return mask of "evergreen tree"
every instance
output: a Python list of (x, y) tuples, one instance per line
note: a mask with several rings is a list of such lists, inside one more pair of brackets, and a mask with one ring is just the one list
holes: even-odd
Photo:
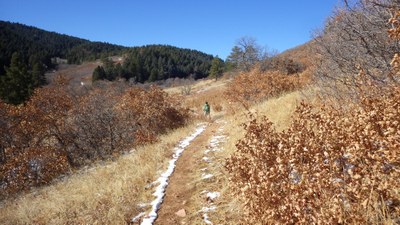
[(10, 66), (5, 68), (6, 74), (0, 77), (0, 96), (5, 102), (17, 105), (23, 102), (28, 99), (34, 88), (27, 66), (23, 61), (19, 53), (15, 52), (12, 56)]
[(242, 56), (244, 53), (241, 48), (237, 47), (239, 46), (234, 46), (231, 51), (230, 55), (227, 57), (227, 61), (232, 68), (234, 69), (238, 68), (239, 64), (241, 61)]
[(92, 82), (94, 82), (98, 80), (101, 80), (106, 79), (106, 73), (103, 67), (99, 66), (97, 66), (93, 72), (92, 77)]
[(31, 75), (32, 73), (32, 84), (33, 88), (36, 88), (42, 86), (46, 84), (45, 71), (44, 65), (39, 62), (35, 62), (33, 65)]
[(158, 74), (158, 72), (156, 68), (153, 68), (151, 71), (150, 76), (148, 80), (149, 82), (153, 82), (157, 80)]
[(210, 71), (210, 77), (216, 78), (214, 79), (216, 80), (223, 75), (224, 68), (224, 62), (217, 56), (213, 58)]

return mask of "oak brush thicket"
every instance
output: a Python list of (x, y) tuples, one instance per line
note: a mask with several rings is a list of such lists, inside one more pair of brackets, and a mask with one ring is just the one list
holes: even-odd
[[(243, 222), (247, 224), (298, 224), (394, 224), (399, 222), (400, 214), (400, 172), (400, 113), (399, 58), (396, 54), (391, 63), (391, 70), (382, 72), (381, 76), (387, 78), (385, 85), (366, 75), (364, 67), (359, 66), (358, 74), (354, 75), (354, 89), (360, 101), (342, 108), (335, 108), (331, 106), (318, 106), (302, 103), (297, 109), (292, 122), (288, 129), (281, 132), (275, 131), (272, 123), (266, 117), (262, 120), (253, 120), (245, 126), (246, 134), (236, 145), (237, 151), (226, 161), (226, 167), (230, 173), (230, 181), (238, 197), (243, 201), (246, 211)], [(395, 11), (393, 18), (389, 22), (394, 26), (389, 32), (391, 39), (398, 40), (400, 36), (399, 11)]]
[(361, 105), (354, 108), (352, 113), (344, 116), (342, 112), (327, 108), (318, 110), (304, 103), (297, 109), (295, 118), (288, 130), (281, 132), (276, 132), (269, 120), (258, 121), (254, 120), (246, 126), (246, 136), (237, 143), (237, 151), (227, 162), (227, 167), (231, 174), (231, 180), (237, 194), (243, 198), (248, 214), (246, 221), (251, 223), (259, 221), (285, 223), (325, 223), (329, 224), (342, 223), (381, 223), (386, 219), (400, 216), (399, 174), (400, 134), (400, 89), (397, 88), (382, 98), (364, 99)]
[(277, 96), (281, 94), (299, 89), (308, 83), (307, 73), (292, 75), (284, 75), (278, 71), (262, 71), (259, 67), (255, 67), (254, 69), (248, 72), (243, 72), (234, 78), (225, 91), (225, 95), (230, 102), (235, 108), (239, 105), (247, 109), (252, 105), (263, 101), (268, 98)]
[(97, 160), (103, 160), (129, 150), (135, 145), (156, 141), (158, 135), (172, 129), (184, 125), (188, 116), (188, 111), (184, 109), (172, 98), (165, 92), (158, 88), (152, 87), (146, 90), (139, 88), (130, 88), (123, 90), (113, 87), (95, 89), (80, 97), (74, 96), (67, 92), (64, 85), (55, 85), (57, 86), (37, 89), (32, 97), (25, 105), (15, 106), (0, 102), (0, 194), (0, 198), (4, 198), (11, 194), (50, 182), (55, 178), (73, 169)]

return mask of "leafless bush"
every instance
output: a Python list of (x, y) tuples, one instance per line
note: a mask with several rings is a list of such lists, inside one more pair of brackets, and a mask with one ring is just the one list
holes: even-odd
[(77, 104), (78, 104), (71, 112), (71, 116), (69, 120), (69, 129), (67, 132), (66, 136), (70, 136), (71, 140), (73, 140), (67, 151), (73, 165), (80, 165), (86, 161), (83, 160), (88, 160), (103, 159), (111, 155), (122, 142), (122, 137), (126, 131), (124, 128), (124, 122), (119, 120), (117, 112), (113, 109), (118, 100), (118, 96), (110, 90), (103, 90), (97, 89), (86, 96), (82, 97)]
[(192, 88), (193, 80), (189, 79), (185, 79), (180, 89), (181, 89), (181, 94), (184, 95), (190, 95), (192, 91)]
[(394, 27), (388, 21), (392, 17), (394, 8), (399, 8), (400, 4), (397, 0), (371, 1), (361, 0), (352, 5), (337, 10), (327, 21), (324, 30), (317, 34), (315, 40), (317, 46), (315, 50), (318, 56), (316, 64), (316, 78), (325, 94), (332, 97), (339, 98), (345, 98), (350, 97), (354, 100), (361, 100), (356, 89), (357, 83), (356, 78), (361, 69), (365, 75), (375, 84), (382, 87), (387, 84), (391, 67), (390, 63), (394, 54), (399, 52), (399, 42), (390, 40), (386, 31)]

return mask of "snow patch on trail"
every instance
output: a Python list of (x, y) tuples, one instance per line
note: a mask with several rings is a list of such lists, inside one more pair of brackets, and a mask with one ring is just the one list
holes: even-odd
[(207, 212), (214, 211), (218, 208), (215, 206), (212, 206), (208, 207), (204, 207), (200, 210), (203, 212)]
[(218, 192), (208, 192), (206, 196), (207, 196), (207, 199), (213, 200), (212, 201), (220, 196), (220, 193)]
[(145, 214), (146, 213), (142, 212), (140, 213), (132, 219), (132, 222), (137, 222), (141, 217), (145, 215)]
[[(182, 153), (185, 149), (190, 143), (192, 141), (199, 135), (204, 131), (207, 125), (205, 124), (200, 124), (196, 129), (196, 131), (191, 135), (182, 140), (179, 144), (174, 150), (173, 158), (169, 162), (167, 170), (155, 181), (159, 184), (153, 194), (156, 198), (151, 203), (152, 208), (150, 212), (144, 218), (140, 225), (149, 225), (153, 224), (158, 215), (157, 213), (163, 201), (165, 194), (165, 190), (168, 185), (168, 181), (174, 170), (176, 165), (176, 162)], [(134, 222), (134, 219), (138, 220), (138, 218), (142, 217), (145, 213), (139, 215), (132, 219), (132, 222)]]
[(205, 213), (203, 215), (204, 222), (207, 224), (213, 224), (209, 219), (208, 215), (209, 214)]
[[(223, 124), (224, 125), (228, 123), (225, 121), (217, 121), (217, 123), (222, 125), (217, 131), (217, 133), (213, 136), (212, 137), (207, 148), (204, 152), (204, 157), (201, 159), (204, 161), (208, 164), (208, 167), (213, 164), (211, 158), (214, 158), (213, 153), (223, 150), (219, 147), (221, 143), (225, 142), (228, 137), (224, 135), (221, 134), (224, 130)], [(214, 200), (218, 198), (220, 196), (220, 192), (211, 192), (206, 190), (202, 190), (201, 194), (206, 194), (207, 203), (207, 207), (203, 207), (200, 211), (202, 214), (202, 216), (204, 223), (209, 224), (213, 224), (210, 220), (208, 213), (216, 210), (217, 206), (214, 204)], [(202, 179), (208, 179), (214, 177), (214, 176), (215, 175), (211, 174), (202, 173)], [(205, 172), (204, 168), (200, 171)]]
[(205, 162), (210, 163), (211, 163), (211, 160), (207, 157), (206, 156), (202, 158)]
[(213, 177), (215, 175), (211, 174), (202, 174), (202, 179), (208, 179)]

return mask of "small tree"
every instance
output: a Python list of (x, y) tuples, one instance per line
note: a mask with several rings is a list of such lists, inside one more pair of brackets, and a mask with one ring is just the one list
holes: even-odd
[(249, 71), (252, 67), (252, 66), (261, 61), (265, 59), (267, 56), (265, 49), (258, 44), (254, 38), (250, 37), (243, 37), (237, 40), (235, 45), (232, 49), (231, 54), (227, 57), (227, 62), (232, 63), (236, 69), (243, 71)]
[(214, 79), (216, 80), (223, 75), (224, 68), (224, 64), (223, 60), (222, 60), (217, 56), (213, 58), (210, 71), (210, 77), (216, 78)]
[(92, 77), (92, 82), (94, 82), (98, 80), (102, 80), (106, 78), (106, 73), (103, 67), (99, 66), (97, 66), (93, 72)]
[(19, 53), (15, 52), (12, 56), (10, 66), (5, 68), (6, 72), (5, 76), (0, 77), (0, 96), (5, 102), (17, 105), (27, 100), (33, 88), (31, 83), (31, 79), (27, 66), (23, 61)]

